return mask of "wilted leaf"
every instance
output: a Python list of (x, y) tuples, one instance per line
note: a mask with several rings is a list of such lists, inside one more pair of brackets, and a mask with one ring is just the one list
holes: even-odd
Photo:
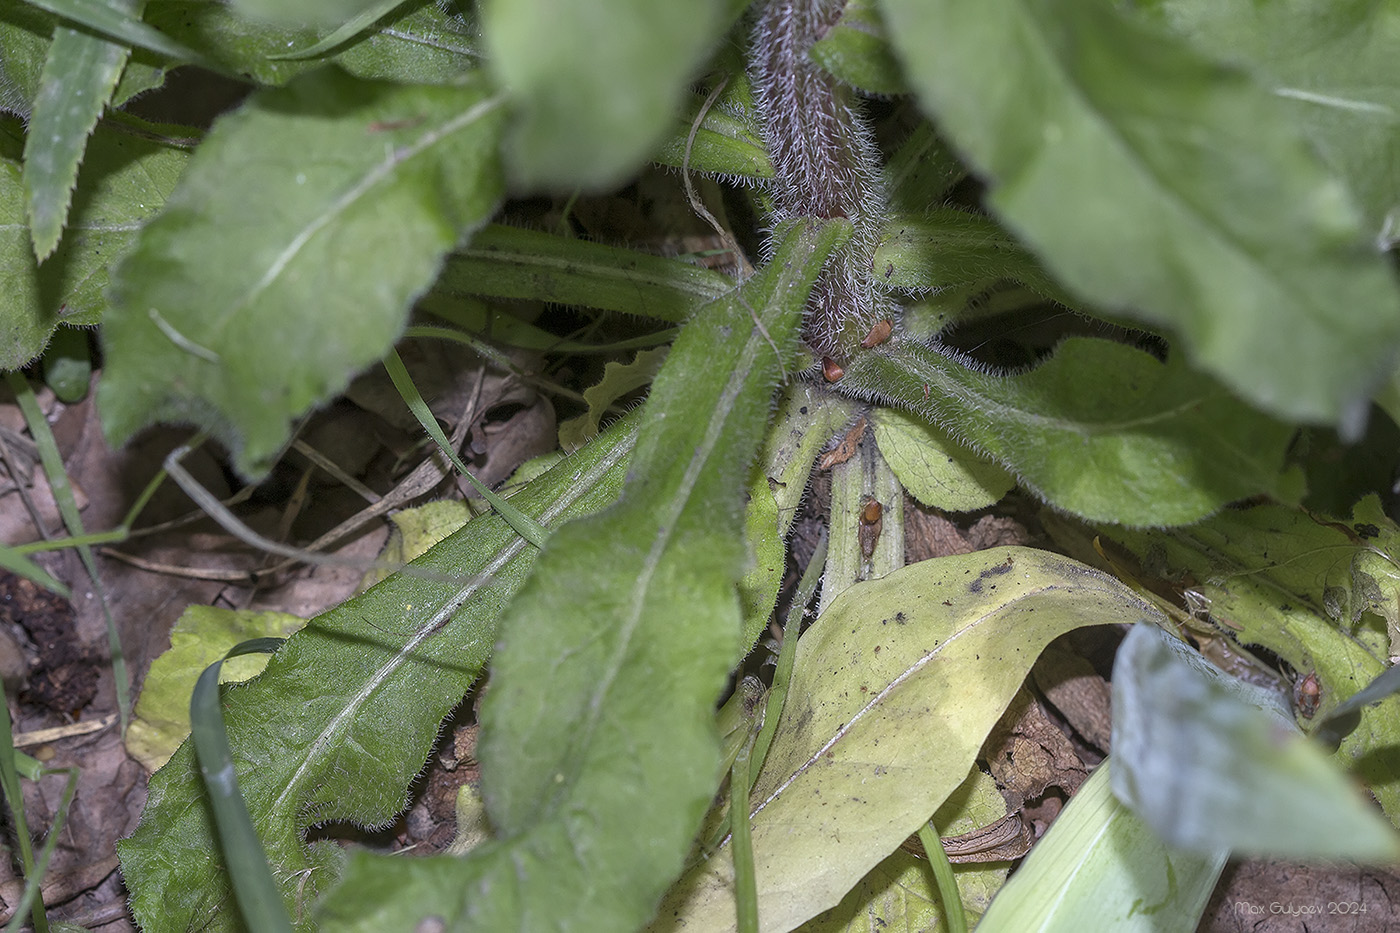
[[(1159, 531), (1141, 531), (1119, 528), (1099, 528), (1102, 540), (1123, 546), (1156, 576), (1175, 581), (1191, 580), (1186, 599), (1199, 617), (1242, 646), (1262, 646), (1289, 664), (1299, 677), (1315, 674), (1320, 690), (1313, 712), (1324, 717), (1340, 702), (1360, 690), (1384, 670), (1391, 648), (1384, 620), (1372, 614), (1366, 591), (1376, 584), (1371, 557), (1394, 560), (1384, 549), (1367, 543), (1384, 535), (1383, 547), (1394, 547), (1400, 536), (1373, 500), (1359, 506), (1354, 526), (1327, 521), (1300, 509), (1274, 504), (1224, 512), (1195, 526)], [(1362, 775), (1392, 821), (1400, 820), (1400, 701), (1390, 698), (1378, 708), (1363, 710), (1360, 727), (1343, 742), (1338, 760)], [(1394, 581), (1383, 581), (1390, 600), (1398, 592)]]
[[(204, 669), (222, 658), (234, 645), (258, 637), (284, 637), (304, 626), (307, 620), (281, 612), (236, 611), (208, 606), (190, 606), (171, 629), (171, 647), (153, 660), (125, 737), (126, 749), (151, 772), (164, 765), (189, 734), (190, 693)], [(228, 660), (221, 669), (220, 683), (245, 681), (266, 667), (267, 655), (251, 654)]]
[[(926, 561), (845, 590), (801, 638), (787, 706), (753, 793), (752, 831), (761, 923), (765, 929), (787, 929), (837, 904), (849, 889), (924, 822), (966, 778), (983, 742), (1045, 645), (1058, 635), (1082, 626), (1132, 621), (1155, 612), (1121, 584), (1076, 562), (1042, 551), (1012, 547)], [(668, 895), (654, 929), (728, 930), (734, 926), (733, 873), (727, 845), (687, 872)]]

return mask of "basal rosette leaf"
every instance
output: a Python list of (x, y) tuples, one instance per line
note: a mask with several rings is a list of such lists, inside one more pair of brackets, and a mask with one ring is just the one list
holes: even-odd
[(501, 108), (477, 77), (455, 86), (402, 86), (354, 78), (329, 68), (279, 89), (260, 92), (210, 130), (162, 214), (141, 231), (137, 247), (114, 273), (113, 305), (104, 330), (107, 369), (100, 392), (105, 429), (114, 443), (159, 420), (191, 421), (207, 427), (234, 452), (235, 466), (247, 476), (261, 475), (271, 467), (296, 417), (340, 391), (355, 373), (384, 354), (402, 330), (412, 300), (433, 281), (444, 253), (489, 217), (502, 193), (496, 150)]
[(495, 838), (461, 860), (441, 857), (417, 861), (361, 854), (351, 859), (343, 884), (322, 904), (323, 931), (407, 929), (434, 916), (455, 930), (633, 930), (650, 917), (660, 896), (677, 873), (713, 792), (720, 757), (713, 705), (741, 651), (739, 582), (745, 570), (742, 501), (744, 482), (767, 425), (774, 386), (796, 345), (798, 324), (819, 267), (849, 226), (796, 224), (769, 264), (736, 292), (703, 308), (682, 332), (653, 385), (624, 497), (614, 509), (563, 528), (551, 539), (532, 578), (505, 615), (482, 714), (483, 793)]
[(1027, 372), (1002, 374), (976, 369), (927, 347), (907, 342), (860, 355), (848, 368), (837, 389), (906, 409), (1005, 466), (1027, 487), (1056, 507), (1084, 516), (1131, 525), (1172, 525), (1197, 521), (1236, 499), (1275, 490), (1292, 428), (1246, 407), (1221, 386), (1174, 359), (1164, 364), (1145, 352), (1105, 340), (1076, 338), (1065, 341), (1049, 359)]
[[(263, 674), (245, 686), (227, 689), (223, 701), (228, 735), (238, 769), (238, 782), (294, 917), (309, 931), (313, 901), (339, 876), (341, 854), (334, 844), (306, 845), (302, 836), (310, 826), (341, 819), (368, 826), (384, 826), (405, 804), (408, 785), (423, 766), (443, 718), (471, 687), (492, 652), (499, 614), (534, 566), (538, 551), (514, 533), (499, 516), (485, 514), (447, 538), (411, 565), (424, 576), (399, 573), (313, 620), (273, 657)], [(189, 742), (151, 779), (150, 794), (137, 831), (118, 846), (135, 916), (147, 932), (184, 930), (237, 931), (243, 928), (222, 867), (212, 854), (219, 850)], [(636, 431), (635, 415), (620, 422), (512, 498), (514, 504), (547, 527), (602, 509), (617, 498)]]
[(1393, 365), (1400, 336), (1400, 291), (1347, 187), (1327, 169), (1283, 102), (1247, 74), (1216, 61), (1112, 4), (1074, 0), (881, 0), (889, 35), (923, 106), (989, 184), (988, 203), (1069, 289), (1105, 310), (1173, 329), (1192, 360), (1248, 400), (1283, 417), (1359, 426), (1369, 397)]
[(78, 189), (69, 212), (64, 239), (41, 266), (34, 257), (26, 214), (26, 198), (20, 159), (24, 143), (20, 121), (0, 116), (0, 295), (0, 369), (19, 369), (42, 352), (58, 325), (87, 326), (102, 321), (107, 304), (104, 294), (111, 262), (133, 246), (140, 229), (165, 203), (190, 156), (178, 148), (113, 127), (99, 126), (88, 143)]
[[(801, 638), (783, 717), (751, 796), (751, 820), (761, 928), (784, 931), (836, 905), (852, 887), (934, 813), (967, 776), (984, 741), (1047, 643), (1075, 627), (1135, 620), (1155, 613), (1122, 583), (1067, 558), (1030, 548), (1006, 547), (915, 563), (878, 580), (855, 584), (841, 594)], [(667, 896), (651, 933), (678, 930), (731, 931), (735, 924), (733, 867), (728, 842), (692, 866)]]

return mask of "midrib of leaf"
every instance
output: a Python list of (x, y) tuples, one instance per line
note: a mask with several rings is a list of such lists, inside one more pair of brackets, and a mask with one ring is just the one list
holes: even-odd
[(390, 157), (376, 165), (357, 183), (341, 195), (296, 234), (250, 290), (220, 316), (214, 327), (214, 334), (220, 333), (233, 318), (250, 305), (273, 283), (307, 243), (318, 233), (387, 178), (402, 164), (426, 151), (452, 134), (466, 128), (504, 103), (504, 97), (493, 97), (478, 103), (460, 115), (429, 131), (409, 145), (391, 152)]
[(1392, 108), (1386, 105), (1364, 100), (1356, 100), (1299, 88), (1278, 87), (1273, 90), (1275, 95), (1283, 98), (1356, 113), (1368, 113), (1385, 117), (1388, 122), (1400, 122), (1400, 115)]
[[(1136, 145), (1116, 128), (1113, 121), (1094, 104), (1092, 97), (1081, 83), (1074, 79), (1072, 70), (1061, 67), (1061, 59), (1045, 41), (1049, 29), (1042, 24), (1031, 34), (1045, 61), (1052, 62), (1065, 87), (1072, 90), (1074, 98), (1086, 113), (1092, 114), (1102, 136), (1117, 143), (1121, 152), (1128, 154), (1128, 161), (1140, 175), (1149, 179), (1159, 191), (1172, 195), (1168, 203), (1175, 205), (1183, 216), (1188, 217), (1204, 238), (1220, 242), (1247, 267), (1253, 270), (1257, 281), (1265, 283), (1269, 291), (1287, 300), (1286, 290), (1280, 286), (1272, 268), (1262, 261), (1263, 251), (1251, 250), (1248, 244), (1241, 241), (1232, 226), (1216, 219), (1205, 205), (1198, 204), (1180, 189), (1174, 176), (1162, 174)], [(1326, 320), (1329, 316), (1313, 301), (1300, 302), (1316, 320)], [(1028, 4), (1022, 2), (1023, 15), (1037, 21), (1041, 19)], [(1017, 179), (1008, 176), (1005, 183), (1012, 186)]]
[(722, 275), (678, 262), (677, 266), (683, 266), (695, 274), (683, 281), (603, 263), (591, 263), (575, 258), (545, 255), (490, 247), (491, 235), (501, 229), (516, 232), (512, 227), (495, 227), (482, 230), (469, 245), (455, 251), (455, 255), (476, 260), (496, 262), (504, 260), (525, 267), (576, 273), (584, 270), (596, 278), (668, 288), (708, 300), (719, 297), (733, 284)]
[[(343, 734), (378, 688), (406, 663), (418, 645), (438, 632), (459, 608), (484, 586), (492, 584), (496, 573), (530, 546), (523, 538), (517, 537), (497, 552), (487, 565), (456, 593), (360, 688), (355, 692), (343, 710), (332, 718), (311, 744), (302, 761), (289, 777), (270, 810), (270, 820), (275, 822), (293, 819), (300, 804), (294, 799), (294, 792), (313, 765), (319, 765), (323, 753), (339, 735)], [(619, 444), (578, 476), (565, 494), (547, 506), (538, 519), (541, 525), (553, 521), (593, 487), (612, 468), (632, 452), (629, 444)]]
[(975, 631), (980, 626), (1015, 608), (1021, 602), (1064, 587), (1058, 583), (1048, 583), (1031, 590), (1022, 591), (1012, 600), (994, 605), (977, 617), (961, 627), (877, 692), (816, 751), (762, 801), (752, 808), (751, 815), (756, 815), (771, 802), (781, 796), (787, 788), (802, 776), (830, 750), (838, 745), (860, 722), (869, 712), (878, 708), (888, 696), (921, 671), (930, 662), (940, 657), (944, 650), (967, 634)]
[[(1174, 408), (1162, 410), (1146, 416), (1118, 421), (1071, 420), (1046, 416), (976, 391), (975, 382), (991, 381), (985, 374), (962, 365), (954, 358), (938, 354), (939, 358), (965, 370), (966, 378), (961, 381), (931, 359), (909, 355), (903, 359), (915, 361), (909, 368), (932, 387), (941, 390), (942, 396), (956, 399), (962, 404), (1002, 423), (1013, 423), (1040, 430), (1062, 431), (1086, 437), (1126, 433), (1177, 417), (1200, 404), (1202, 396), (1195, 396)], [(932, 392), (929, 405), (936, 407)]]
[[(717, 403), (712, 409), (702, 441), (689, 462), (667, 510), (667, 520), (660, 525), (644, 564), (644, 568), (631, 592), (629, 615), (621, 629), (623, 634), (606, 673), (602, 678), (591, 702), (585, 735), (593, 735), (606, 704), (602, 700), (611, 690), (629, 654), (629, 647), (645, 613), (645, 605), (652, 578), (660, 565), (681, 515), (690, 504), (695, 485), (719, 443), (727, 415), (754, 369), (758, 340), (752, 339), (746, 344), (741, 357), (742, 365), (731, 372)], [(582, 767), (583, 759), (577, 758), (576, 763)], [(758, 330), (755, 326), (753, 336), (758, 337)]]

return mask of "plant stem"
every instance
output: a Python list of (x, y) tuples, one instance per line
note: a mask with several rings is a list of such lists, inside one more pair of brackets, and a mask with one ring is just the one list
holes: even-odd
[(892, 305), (875, 290), (869, 272), (885, 204), (871, 132), (861, 116), (856, 95), (808, 58), (809, 49), (839, 18), (846, 0), (769, 0), (758, 18), (752, 53), (752, 75), (756, 101), (775, 174), (774, 190), (775, 222), (799, 216), (850, 219), (856, 231), (848, 245), (834, 253), (815, 288), (804, 335), (816, 355), (845, 363), (877, 320), (889, 315)]
[(928, 857), (928, 861), (942, 902), (946, 930), (950, 933), (967, 933), (967, 922), (951, 864), (936, 830), (930, 822), (925, 822), (917, 833)]

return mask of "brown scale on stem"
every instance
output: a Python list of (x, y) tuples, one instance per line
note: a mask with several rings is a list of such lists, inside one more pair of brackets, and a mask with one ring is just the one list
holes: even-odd
[(892, 310), (889, 302), (874, 289), (870, 271), (885, 203), (879, 180), (876, 150), (854, 93), (809, 60), (808, 51), (838, 20), (846, 0), (770, 0), (760, 14), (754, 36), (752, 67), (756, 100), (774, 169), (775, 222), (802, 216), (849, 219), (855, 228), (851, 241), (833, 255), (814, 288), (804, 334), (815, 355), (839, 364), (849, 360), (860, 342)]

